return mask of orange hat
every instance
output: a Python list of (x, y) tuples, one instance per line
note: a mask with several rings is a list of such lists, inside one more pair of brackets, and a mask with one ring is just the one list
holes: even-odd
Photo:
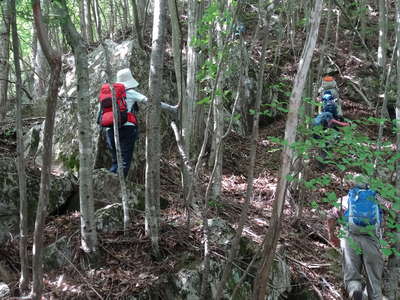
[(334, 81), (334, 77), (330, 76), (325, 76), (324, 78), (323, 76), (323, 81), (329, 82)]

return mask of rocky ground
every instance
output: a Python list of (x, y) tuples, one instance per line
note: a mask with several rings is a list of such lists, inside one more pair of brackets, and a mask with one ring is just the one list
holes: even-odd
[[(67, 238), (68, 247), (73, 250), (72, 259), (60, 269), (47, 269), (45, 275), (45, 287), (46, 295), (55, 299), (97, 298), (99, 294), (105, 299), (119, 299), (159, 285), (159, 279), (163, 274), (176, 272), (180, 267), (180, 254), (185, 253), (198, 257), (202, 255), (202, 226), (192, 226), (189, 231), (185, 225), (186, 219), (182, 200), (180, 196), (179, 173), (176, 152), (171, 148), (163, 157), (161, 175), (161, 196), (169, 202), (168, 207), (162, 211), (162, 219), (160, 241), (162, 260), (157, 262), (152, 258), (150, 240), (144, 235), (144, 219), (143, 212), (136, 212), (132, 220), (132, 226), (127, 235), (122, 232), (106, 233), (99, 233), (99, 261), (94, 266), (79, 248), (80, 237), (79, 230), (79, 212), (69, 212), (60, 216), (50, 216), (46, 225), (45, 244), (51, 244), (61, 235)], [(294, 222), (295, 207), (288, 203), (285, 207), (282, 234), (279, 247), (284, 253), (291, 272), (293, 286), (291, 292), (287, 294), (288, 299), (306, 299), (300, 298), (306, 290), (311, 290), (319, 299), (341, 299), (342, 291), (338, 252), (329, 244), (324, 226), (324, 212), (328, 207), (321, 201), (324, 191), (310, 192), (304, 207), (303, 218), (298, 222)], [(255, 185), (255, 196), (251, 203), (248, 221), (244, 231), (245, 236), (260, 245), (265, 232), (268, 227), (271, 213), (280, 161), (279, 146), (270, 141), (270, 136), (282, 136), (284, 129), (284, 120), (278, 120), (263, 128), (258, 141)], [(235, 226), (244, 200), (246, 188), (246, 171), (249, 144), (246, 138), (233, 134), (227, 138), (224, 159), (223, 195), (220, 203), (213, 205), (209, 217), (220, 217)], [(3, 264), (10, 272), (12, 294), (17, 296), (19, 262), (18, 261), (18, 239), (9, 242), (0, 249)], [(1, 156), (15, 155), (15, 135), (12, 130), (13, 126), (6, 126), (0, 131)], [(333, 178), (337, 175), (334, 168), (327, 168), (322, 171), (311, 164), (312, 173), (317, 176), (329, 173)], [(212, 245), (212, 255), (219, 257), (225, 253), (217, 245)], [(338, 178), (329, 189), (341, 192)], [(200, 176), (206, 184), (208, 171)], [(311, 206), (312, 200), (322, 204), (318, 207)], [(94, 267), (89, 273), (87, 269), (90, 264)], [(245, 265), (240, 260), (235, 263)]]
[[(186, 215), (181, 195), (179, 161), (175, 145), (171, 143), (164, 149), (161, 166), (161, 197), (168, 201), (168, 207), (162, 210), (160, 241), (162, 260), (157, 261), (152, 258), (150, 241), (144, 234), (144, 213), (138, 210), (132, 217), (132, 225), (127, 235), (120, 231), (111, 233), (99, 233), (99, 253), (97, 263), (90, 261), (80, 249), (79, 213), (71, 211), (59, 216), (49, 216), (45, 231), (45, 245), (51, 244), (60, 236), (66, 236), (66, 244), (72, 251), (70, 258), (62, 268), (47, 268), (45, 274), (45, 299), (124, 299), (129, 295), (146, 294), (150, 297), (156, 290), (163, 300), (168, 298), (160, 280), (165, 274), (177, 272), (181, 267), (183, 254), (192, 257), (202, 257), (202, 231), (197, 210), (193, 212), (193, 225), (189, 230), (186, 226)], [(340, 260), (338, 251), (329, 244), (324, 224), (326, 211), (330, 207), (321, 200), (326, 192), (334, 191), (340, 196), (347, 187), (341, 185), (341, 173), (333, 167), (319, 168), (312, 162), (309, 169), (315, 177), (327, 174), (333, 179), (330, 187), (308, 193), (301, 221), (293, 222), (295, 214), (295, 200), (288, 202), (285, 207), (279, 249), (280, 255), (284, 256), (290, 270), (292, 289), (283, 295), (288, 299), (343, 299), (343, 290), (340, 275)], [(270, 136), (282, 138), (285, 122), (281, 117), (271, 122), (263, 122), (257, 147), (256, 174), (254, 184), (255, 188), (244, 233), (255, 245), (260, 245), (269, 223), (280, 164), (280, 146), (270, 140)], [(212, 204), (209, 218), (221, 218), (235, 227), (245, 196), (249, 146), (248, 140), (232, 132), (225, 141), (223, 192), (220, 202)], [(373, 115), (373, 110), (366, 105), (352, 87), (352, 82), (364, 87), (366, 94), (375, 89), (368, 81), (374, 78), (365, 60), (351, 49), (349, 39), (341, 38), (338, 49), (329, 50), (337, 66), (340, 90), (343, 97), (344, 116), (352, 120)], [(18, 274), (19, 270), (18, 239), (13, 238), (0, 248), (0, 267), (8, 272), (11, 295), (18, 296)], [(16, 157), (15, 127), (14, 123), (2, 123), (0, 130), (0, 157)], [(221, 259), (226, 254), (217, 242), (211, 245), (211, 256)], [(280, 72), (293, 79), (296, 64), (290, 63)], [(361, 129), (374, 137), (377, 133), (377, 126), (367, 126)], [(243, 257), (235, 262), (240, 268), (245, 268), (251, 257)], [(209, 172), (203, 171), (200, 177), (204, 186), (207, 182)], [(24, 124), (27, 130), (39, 120), (26, 120)], [(134, 174), (143, 179), (143, 170), (135, 170)], [(29, 167), (36, 171), (34, 163), (28, 162)], [(294, 59), (285, 51), (288, 62)], [(298, 34), (299, 46), (303, 38)], [(32, 240), (30, 236), (29, 246), (31, 251)]]

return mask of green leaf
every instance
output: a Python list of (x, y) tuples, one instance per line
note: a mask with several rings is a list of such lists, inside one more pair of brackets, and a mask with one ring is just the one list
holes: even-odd
[(196, 102), (196, 104), (201, 105), (205, 104), (209, 104), (211, 100), (210, 97), (206, 96), (208, 97), (205, 97), (202, 99)]
[(391, 248), (382, 248), (382, 254), (385, 256), (390, 256), (393, 252)]

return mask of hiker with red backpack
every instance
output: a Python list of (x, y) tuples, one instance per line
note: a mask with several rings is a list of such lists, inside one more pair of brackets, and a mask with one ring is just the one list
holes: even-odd
[[(347, 196), (343, 197), (338, 204), (339, 208), (334, 208), (328, 213), (327, 226), (329, 241), (336, 247), (341, 247), (342, 253), (342, 268), (345, 287), (350, 299), (359, 300), (363, 299), (363, 282), (362, 270), (365, 269), (366, 292), (369, 300), (380, 300), (385, 299), (382, 295), (382, 286), (383, 258), (381, 253), (379, 240), (381, 237), (381, 231), (383, 219), (383, 206), (390, 207), (390, 203), (384, 199), (372, 189), (370, 189), (367, 178), (363, 176), (356, 176), (352, 182), (353, 186), (349, 191)], [(335, 230), (340, 219), (342, 235), (340, 241), (335, 232)]]
[[(134, 78), (129, 68), (125, 68), (117, 72), (117, 82), (112, 85), (114, 89), (117, 103), (119, 122), (119, 135), (122, 158), (122, 166), (125, 177), (127, 176), (131, 163), (133, 155), (134, 146), (138, 136), (138, 127), (136, 114), (139, 110), (138, 103), (148, 103), (148, 98), (134, 89), (140, 84)], [(116, 173), (118, 168), (116, 154), (116, 148), (114, 138), (113, 116), (112, 105), (112, 93), (109, 84), (103, 84), (99, 95), (100, 109), (98, 119), (98, 124), (106, 128), (106, 136), (107, 144), (111, 151), (112, 155), (112, 165), (109, 171)], [(160, 108), (174, 114), (177, 114), (177, 106), (173, 106), (161, 101)]]
[[(113, 84), (118, 111), (119, 119), (119, 137), (121, 150), (123, 171), (125, 177), (127, 176), (131, 163), (133, 155), (134, 146), (138, 136), (138, 131), (136, 115), (138, 108), (137, 102), (142, 102), (147, 101), (147, 97), (134, 90), (139, 84), (134, 78), (128, 68), (118, 71), (117, 76), (117, 83)], [(118, 168), (114, 135), (112, 101), (112, 93), (109, 84), (103, 84), (100, 92), (99, 99), (101, 108), (98, 122), (102, 127), (106, 127), (106, 140), (112, 154), (112, 164), (109, 171), (116, 173)]]

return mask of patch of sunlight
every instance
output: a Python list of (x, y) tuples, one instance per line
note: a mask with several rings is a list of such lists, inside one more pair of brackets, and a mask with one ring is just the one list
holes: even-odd
[(59, 276), (58, 277), (57, 279), (53, 281), (49, 280), (48, 283), (51, 286), (55, 288), (60, 291), (66, 292), (74, 294), (81, 294), (82, 292), (82, 290), (80, 286), (73, 285), (68, 283), (69, 282), (64, 281), (64, 274), (63, 274)]
[(117, 51), (114, 54), (115, 58), (116, 56), (120, 56), (122, 58), (126, 58), (128, 55), (130, 51), (130, 47), (129, 46), (130, 42), (129, 41), (125, 41), (127, 42), (124, 42), (117, 47), (116, 48)]
[(234, 175), (226, 176), (224, 175), (222, 179), (222, 186), (225, 191), (229, 191), (242, 192), (246, 190), (247, 186), (247, 182), (244, 176), (238, 176)]

